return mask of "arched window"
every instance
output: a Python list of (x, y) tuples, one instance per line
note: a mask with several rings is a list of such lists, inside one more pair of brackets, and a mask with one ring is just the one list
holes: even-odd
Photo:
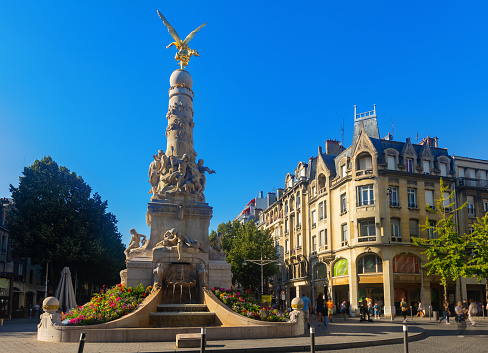
[(325, 188), (326, 186), (326, 178), (323, 174), (319, 174), (321, 175), (318, 178), (318, 186), (319, 190), (321, 190)]
[(327, 277), (327, 267), (324, 263), (320, 263), (314, 267), (314, 279), (328, 278)]
[(333, 275), (334, 277), (348, 275), (348, 260), (343, 258), (336, 261), (333, 266)]
[(400, 254), (393, 258), (393, 273), (420, 273), (420, 268), (419, 259), (411, 255), (404, 254)]
[(372, 156), (366, 153), (362, 153), (364, 154), (359, 155), (357, 159), (357, 170), (368, 170), (372, 169)]
[(375, 254), (370, 254), (372, 255), (365, 255), (361, 257), (357, 260), (357, 264), (358, 274), (369, 273), (383, 272), (382, 263), (382, 258), (379, 256)]

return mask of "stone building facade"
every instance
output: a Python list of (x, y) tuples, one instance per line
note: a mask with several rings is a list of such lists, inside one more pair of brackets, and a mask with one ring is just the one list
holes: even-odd
[(36, 304), (40, 305), (44, 297), (44, 288), (41, 283), (40, 266), (32, 263), (30, 258), (22, 258), (14, 257), (11, 250), (10, 243), (7, 214), (9, 210), (13, 205), (12, 200), (7, 198), (1, 198), (0, 201), (0, 318), (22, 317), (29, 315), (29, 309), (33, 309)]
[[(473, 230), (472, 224), (477, 222), (477, 218), (482, 218), (488, 211), (488, 161), (465, 157), (453, 156), (456, 174), (456, 198), (458, 207), (466, 203), (466, 207), (457, 213), (456, 223), (458, 224), (460, 234), (470, 234)], [(479, 284), (475, 278), (461, 278), (458, 288), (461, 292), (457, 294), (462, 298), (472, 298), (476, 301), (484, 302), (486, 295), (485, 281)]]
[[(401, 297), (405, 297), (409, 304), (414, 305), (420, 300), (438, 310), (441, 303), (443, 291), (437, 276), (427, 276), (427, 271), (421, 267), (428, 260), (411, 241), (411, 237), (432, 237), (436, 235), (422, 228), (426, 221), (434, 223), (438, 220), (436, 214), (426, 210), (426, 205), (434, 205), (434, 200), (441, 197), (440, 180), (452, 190), (459, 189), (460, 179), (456, 180), (454, 160), (445, 148), (438, 148), (438, 138), (428, 138), (417, 144), (408, 139), (404, 142), (394, 141), (389, 133), (385, 139), (380, 138), (375, 109), (358, 115), (355, 107), (353, 144), (346, 149), (336, 140), (326, 140), (324, 152), (319, 146), (318, 155), (298, 164), (294, 172), (285, 176), (285, 189), (278, 191), (277, 200), (261, 213), (258, 226), (270, 229), (280, 251), (281, 270), (274, 283), (275, 296), (280, 299), (284, 290), (287, 306), (293, 297), (298, 296), (304, 291), (314, 299), (319, 293), (332, 298), (336, 306), (345, 299), (355, 310), (361, 297), (366, 297), (383, 303), (385, 315), (393, 315), (398, 311)], [(448, 294), (451, 302), (464, 293), (466, 299), (466, 288), (460, 289), (463, 283), (448, 283)], [(476, 210), (482, 207), (481, 200), (488, 201), (486, 194), (478, 189)], [(474, 191), (470, 189), (464, 193), (470, 196)]]

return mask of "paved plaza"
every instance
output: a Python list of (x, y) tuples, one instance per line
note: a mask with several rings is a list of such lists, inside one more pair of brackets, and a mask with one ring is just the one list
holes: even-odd
[[(316, 344), (317, 350), (338, 351), (350, 353), (358, 353), (403, 352), (402, 338), (403, 334), (401, 320), (389, 321), (385, 319), (378, 320), (373, 323), (360, 323), (357, 318), (349, 319), (344, 321), (337, 317), (332, 324), (326, 327), (316, 327)], [(478, 317), (476, 327), (468, 326), (464, 332), (457, 332), (457, 326), (453, 319), (451, 325), (439, 324), (426, 318), (414, 318), (413, 322), (409, 321), (409, 335), (414, 341), (409, 343), (409, 352), (439, 352), (452, 351), (475, 352), (488, 352), (488, 321)], [(36, 323), (34, 319), (18, 319), (4, 322), (4, 326), (0, 326), (0, 352), (47, 352), (51, 353), (62, 352), (78, 352), (78, 343), (57, 343), (39, 342), (36, 338)], [(209, 341), (205, 352), (297, 352), (310, 351), (310, 339), (308, 334), (301, 337), (270, 339)], [(138, 342), (136, 343), (86, 343), (84, 351), (88, 353), (99, 352), (194, 352), (200, 349), (176, 349), (174, 342)]]

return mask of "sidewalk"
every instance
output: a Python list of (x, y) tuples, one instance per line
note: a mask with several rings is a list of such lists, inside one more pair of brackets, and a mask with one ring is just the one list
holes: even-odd
[[(360, 323), (358, 318), (350, 318), (345, 321), (338, 317), (334, 317), (332, 324), (326, 327), (313, 325), (316, 329), (316, 335), (315, 340), (316, 350), (347, 348), (394, 344), (403, 342), (403, 326), (400, 319), (392, 321), (383, 318), (372, 323), (366, 322)], [(9, 321), (5, 321), (4, 326), (0, 328), (0, 345), (2, 352), (20, 352), (24, 353), (39, 352), (59, 353), (64, 352), (77, 352), (79, 343), (56, 343), (40, 342), (36, 340), (37, 324), (34, 319), (29, 323), (29, 319), (17, 319)], [(207, 342), (206, 352), (230, 352), (234, 353), (247, 352), (287, 352), (310, 351), (310, 343), (309, 330), (304, 336), (289, 338), (249, 340), (231, 340), (211, 341)], [(86, 343), (84, 353), (100, 352), (198, 352), (200, 349), (175, 349), (175, 342), (136, 342), (134, 343)], [(455, 322), (451, 325), (439, 324), (426, 318), (414, 318), (413, 322), (409, 322), (409, 340), (416, 340), (424, 338), (429, 330), (448, 335), (457, 335)], [(480, 318), (477, 322), (476, 330), (488, 331), (488, 321)], [(311, 323), (316, 325), (316, 321), (312, 318)], [(472, 328), (468, 327), (467, 332)]]

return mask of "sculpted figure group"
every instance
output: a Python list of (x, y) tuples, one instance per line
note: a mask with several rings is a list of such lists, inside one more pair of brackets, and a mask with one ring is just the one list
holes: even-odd
[(192, 248), (196, 248), (202, 250), (201, 245), (197, 240), (192, 239), (185, 235), (177, 231), (174, 228), (167, 231), (163, 236), (163, 240), (156, 244), (155, 247), (169, 247), (176, 246), (178, 254), (178, 260), (182, 259), (181, 258), (182, 252), (183, 247)]
[(151, 189), (149, 192), (156, 196), (159, 195), (163, 196), (165, 192), (171, 193), (202, 194), (205, 189), (206, 181), (205, 171), (211, 174), (216, 172), (205, 166), (203, 159), (199, 159), (195, 164), (196, 153), (188, 154), (184, 154), (181, 159), (174, 156), (167, 156), (163, 150), (159, 150), (157, 154), (152, 157), (154, 158), (149, 167), (149, 182), (151, 185)]

